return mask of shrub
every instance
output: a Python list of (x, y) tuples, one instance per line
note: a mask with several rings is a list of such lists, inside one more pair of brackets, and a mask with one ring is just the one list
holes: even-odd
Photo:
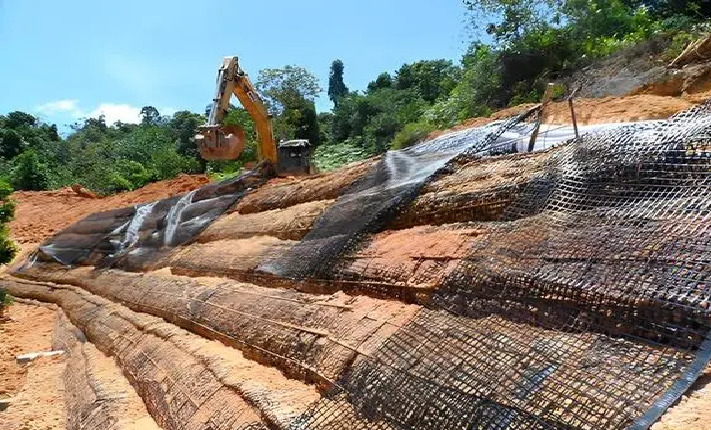
[(152, 163), (155, 168), (157, 180), (171, 179), (175, 177), (180, 173), (194, 171), (196, 168), (197, 161), (191, 158), (190, 159), (180, 155), (176, 150), (171, 148), (158, 150), (152, 154)]
[(149, 170), (142, 164), (138, 162), (124, 159), (115, 163), (114, 170), (112, 177), (112, 182), (122, 185), (122, 189), (131, 190), (142, 187), (151, 181), (155, 177), (155, 173)]
[(13, 299), (9, 294), (7, 294), (6, 290), (1, 287), (0, 288), (0, 322), (2, 322), (4, 317), (3, 312), (3, 308), (12, 304), (14, 300)]
[(220, 181), (238, 176), (244, 172), (244, 163), (240, 160), (212, 160), (207, 163), (206, 174), (214, 181)]
[(12, 260), (16, 253), (17, 249), (11, 240), (10, 241), (8, 232), (4, 225), (6, 223), (11, 220), (14, 214), (14, 205), (9, 197), (12, 191), (9, 185), (3, 182), (0, 182), (0, 264), (4, 264)]
[(403, 129), (396, 134), (390, 145), (390, 149), (403, 149), (421, 141), (426, 138), (428, 134), (434, 130), (433, 126), (424, 122), (420, 122), (416, 123), (412, 123), (405, 125)]
[(554, 83), (551, 88), (550, 93), (551, 100), (557, 100), (563, 97), (567, 92), (567, 86), (563, 84), (558, 83)]
[(14, 211), (15, 207), (14, 202), (9, 199), (9, 197), (13, 190), (8, 184), (0, 180), (0, 226), (10, 221), (14, 215)]
[(17, 253), (17, 249), (14, 243), (9, 239), (9, 235), (7, 229), (3, 227), (0, 231), (0, 264), (10, 263)]
[(319, 170), (323, 172), (334, 170), (344, 165), (370, 157), (372, 154), (365, 150), (362, 146), (347, 142), (342, 142), (344, 143), (323, 145), (317, 147), (315, 151), (314, 162)]
[(123, 191), (130, 191), (134, 189), (134, 188), (130, 180), (127, 179), (116, 172), (110, 172), (108, 175), (107, 186), (100, 191), (107, 193), (115, 193)]
[(32, 150), (28, 150), (13, 159), (13, 166), (10, 177), (13, 187), (19, 190), (34, 190), (32, 191), (46, 190), (50, 188), (50, 175), (48, 166), (40, 161), (40, 159), (36, 152)]

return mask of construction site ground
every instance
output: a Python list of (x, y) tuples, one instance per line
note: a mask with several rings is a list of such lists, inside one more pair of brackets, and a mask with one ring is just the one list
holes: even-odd
[[(277, 428), (303, 412), (318, 398), (319, 378), (336, 375), (348, 360), (340, 351), (324, 349), (318, 357), (303, 357), (322, 372), (317, 376), (296, 375), (289, 364), (253, 351), (239, 350), (229, 341), (196, 327), (184, 331), (160, 310), (143, 313), (125, 296), (115, 299), (120, 292), (105, 285), (112, 283), (135, 287), (143, 281), (124, 273), (115, 273), (108, 284), (86, 277), (83, 268), (41, 275), (44, 280), (61, 286), (66, 301), (96, 306), (98, 311), (117, 319), (117, 326), (129, 322), (164, 343), (165, 353), (172, 353), (172, 360), (184, 359), (183, 366), (205, 366), (223, 384), (251, 399), (241, 416), (245, 423), (258, 422), (250, 410)], [(121, 393), (122, 401), (116, 408), (128, 428), (173, 428), (168, 418), (147, 413), (146, 407), (121, 374), (138, 370), (130, 368), (130, 357), (111, 358), (104, 353), (115, 345), (82, 344), (80, 356), (43, 358), (22, 366), (14, 361), (18, 354), (56, 349), (57, 345), (76, 345), (75, 328), (51, 305), (19, 299), (7, 309), (8, 320), (0, 325), (0, 399), (11, 399), (10, 408), (0, 412), (0, 430), (63, 429), (83, 400), (66, 399), (67, 378), (76, 378), (71, 366), (86, 366), (91, 375), (85, 377), (101, 383), (105, 392)], [(266, 255), (301, 237), (336, 196), (337, 180), (346, 183), (366, 168), (358, 164), (344, 169), (341, 178), (325, 176), (307, 180), (277, 178), (266, 185), (261, 200), (245, 198), (232, 213), (221, 218), (203, 232), (194, 245), (173, 253), (163, 265), (150, 272), (150, 284), (157, 292), (170, 283), (207, 286), (220, 284), (242, 277), (255, 262), (249, 258)], [(90, 214), (178, 195), (199, 188), (210, 181), (204, 176), (185, 176), (106, 198), (92, 198), (79, 195), (69, 188), (45, 192), (16, 192), (12, 197), (17, 203), (16, 218), (10, 225), (11, 236), (23, 249), (15, 261), (21, 261), (44, 240)], [(268, 309), (280, 315), (290, 309), (297, 315), (302, 307), (323, 307), (323, 318), (327, 318), (331, 309), (349, 308), (362, 320), (339, 320), (337, 327), (295, 316), (287, 329), (304, 331), (331, 330), (337, 341), (345, 344), (356, 338), (365, 339), (362, 348), (375, 347), (368, 342), (377, 343), (381, 329), (359, 326), (366, 320), (400, 326), (415, 313), (414, 305), (401, 303), (396, 297), (370, 298), (351, 292), (310, 291), (296, 293), (268, 288), (246, 289), (245, 285), (230, 281), (234, 294), (252, 294)], [(360, 276), (378, 278), (395, 262), (410, 277), (401, 281), (409, 286), (424, 268), (410, 263), (411, 255), (424, 247), (433, 258), (457, 259), (459, 239), (480, 234), (478, 230), (437, 231), (437, 213), (425, 214), (437, 195), (426, 190), (395, 223), (396, 228), (379, 234), (347, 269)], [(580, 124), (634, 121), (665, 118), (710, 97), (711, 91), (675, 96), (648, 94), (576, 100), (576, 112)], [(711, 429), (711, 368), (707, 371), (680, 400), (653, 426), (653, 430)], [(471, 193), (500, 183), (515, 181), (504, 169), (494, 164), (490, 173), (467, 182), (445, 180), (439, 185), (450, 193)], [(455, 129), (478, 126), (520, 112), (528, 105), (503, 110), (490, 117), (469, 119)], [(570, 122), (567, 104), (560, 102), (549, 108), (545, 122), (555, 124)], [(28, 283), (24, 286), (47, 298), (55, 294), (50, 286)], [(216, 400), (231, 405), (243, 400), (226, 389)], [(290, 346), (290, 340), (273, 332), (274, 352)], [(535, 169), (522, 160), (510, 172)], [(146, 384), (137, 390), (148, 398), (155, 394)], [(445, 276), (447, 266), (426, 275)], [(134, 385), (148, 383), (132, 373)], [(96, 336), (100, 327), (81, 327)], [(71, 291), (63, 285), (82, 286)], [(278, 294), (281, 305), (271, 302)], [(425, 222), (413, 220), (424, 215)], [(302, 198), (310, 193), (318, 197)], [(245, 325), (243, 331), (255, 329)]]

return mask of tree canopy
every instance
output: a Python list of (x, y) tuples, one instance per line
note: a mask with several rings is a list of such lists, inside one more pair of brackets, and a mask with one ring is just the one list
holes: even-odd
[[(318, 146), (316, 163), (329, 170), (342, 163), (407, 146), (427, 136), (430, 131), (450, 127), (465, 119), (488, 114), (495, 110), (520, 103), (538, 101), (549, 79), (561, 76), (626, 47), (663, 35), (672, 39), (668, 55), (676, 53), (701, 32), (709, 30), (708, 19), (711, 15), (711, 2), (700, 0), (464, 0), (472, 26), (489, 34), (485, 41), (474, 39), (461, 59), (424, 59), (404, 64), (395, 70), (381, 71), (359, 92), (345, 86), (344, 75), (347, 64), (336, 58), (323, 73), (329, 75), (327, 93), (334, 106), (330, 112), (317, 112), (314, 101), (323, 92), (318, 77), (299, 64), (260, 70), (255, 83), (272, 116), (275, 136), (278, 140), (305, 138)], [(244, 128), (246, 141), (245, 150), (239, 160), (208, 162), (201, 159), (193, 140), (199, 126), (205, 122), (205, 114), (184, 110), (165, 116), (153, 105), (141, 108), (139, 124), (107, 124), (104, 116), (80, 119), (65, 137), (61, 137), (55, 125), (45, 123), (28, 113), (16, 111), (0, 116), (0, 179), (18, 189), (48, 189), (78, 183), (103, 194), (138, 188), (149, 182), (172, 177), (179, 173), (207, 173), (218, 177), (240, 173), (245, 164), (256, 160), (257, 137), (253, 121), (242, 107), (232, 105), (224, 123)]]
[(333, 103), (335, 108), (337, 107), (339, 100), (343, 97), (348, 94), (348, 89), (343, 80), (344, 70), (344, 63), (338, 59), (333, 61), (330, 69), (328, 93), (330, 99)]
[(322, 91), (317, 78), (310, 72), (301, 66), (287, 65), (282, 68), (278, 68), (264, 69), (259, 71), (258, 79), (255, 84), (259, 92), (265, 100), (272, 114), (276, 115), (280, 114), (288, 103), (293, 102), (293, 99), (302, 97), (308, 100), (313, 101)]

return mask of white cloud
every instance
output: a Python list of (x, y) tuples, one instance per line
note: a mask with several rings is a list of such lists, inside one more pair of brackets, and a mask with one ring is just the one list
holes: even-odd
[(125, 123), (139, 123), (141, 119), (140, 116), (140, 112), (141, 108), (125, 104), (102, 103), (97, 107), (86, 115), (87, 117), (96, 118), (103, 114), (105, 118), (105, 123), (111, 125), (118, 121)]
[(77, 117), (81, 116), (83, 112), (77, 107), (78, 101), (77, 99), (65, 99), (46, 103), (36, 107), (36, 111), (42, 114), (49, 115), (59, 114), (63, 113), (67, 113), (72, 116)]

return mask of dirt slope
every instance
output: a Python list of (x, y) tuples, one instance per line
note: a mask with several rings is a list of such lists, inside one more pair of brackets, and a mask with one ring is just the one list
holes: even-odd
[(38, 360), (27, 366), (18, 365), (15, 360), (15, 356), (25, 353), (51, 350), (52, 333), (54, 317), (54, 310), (48, 308), (20, 303), (14, 303), (8, 310), (6, 314), (11, 320), (0, 324), (0, 398), (12, 398), (12, 404), (8, 409), (0, 413), (0, 430), (54, 430), (65, 429), (64, 390), (61, 375), (64, 369), (64, 363), (61, 358), (47, 358)]
[[(210, 181), (205, 175), (182, 175), (175, 179), (153, 183), (137, 190), (98, 199), (93, 199), (81, 196), (68, 187), (58, 190), (39, 192), (18, 191), (11, 196), (17, 202), (16, 217), (10, 224), (11, 237), (22, 247), (31, 247), (64, 228), (92, 213), (148, 202), (194, 190)], [(575, 105), (579, 124), (588, 124), (614, 122), (622, 122), (663, 118), (688, 108), (709, 94), (705, 93), (673, 97), (644, 94), (622, 97), (608, 97), (600, 99), (577, 99)], [(525, 104), (500, 110), (488, 117), (471, 118), (450, 130), (456, 130), (480, 126), (493, 120), (505, 118), (520, 113), (534, 105)], [(566, 123), (570, 121), (567, 103), (560, 102), (552, 104), (547, 110), (545, 123)], [(311, 179), (305, 183), (303, 190), (290, 190), (292, 199), (300, 193), (318, 192), (319, 185), (310, 183), (318, 180)], [(277, 188), (286, 184), (303, 182), (286, 179), (278, 179), (269, 184), (278, 196)], [(361, 174), (367, 167), (367, 163), (353, 167), (353, 174)], [(444, 130), (431, 133), (430, 138), (443, 134)], [(246, 199), (240, 206), (248, 206), (251, 199)], [(330, 194), (323, 198), (334, 198)]]
[(209, 178), (204, 175), (181, 175), (174, 179), (153, 183), (134, 191), (126, 192), (103, 198), (96, 199), (80, 196), (69, 187), (57, 190), (39, 192), (21, 191), (15, 192), (11, 197), (17, 204), (15, 219), (10, 224), (11, 238), (21, 245), (34, 244), (41, 242), (55, 233), (92, 213), (148, 202), (172, 196), (193, 190), (209, 182)]
[[(345, 420), (350, 403), (322, 396), (347, 368), (363, 369), (362, 373), (386, 374), (370, 364), (379, 353), (405, 356), (409, 351), (388, 350), (398, 342), (387, 343), (396, 331), (424, 337), (412, 343), (432, 352), (433, 363), (412, 364), (412, 372), (431, 371), (451, 359), (443, 351), (465, 348), (462, 338), (481, 343), (480, 351), (539, 343), (604, 343), (605, 339), (539, 331), (534, 340), (519, 333), (521, 326), (494, 318), (480, 318), (467, 327), (445, 315), (429, 313), (413, 301), (429, 295), (477, 243), (492, 242), (483, 249), (529, 245), (537, 238), (533, 226), (523, 240), (501, 240), (509, 236), (484, 223), (497, 219), (521, 187), (537, 178), (551, 152), (476, 160), (426, 186), (412, 206), (387, 230), (375, 235), (338, 270), (340, 283), (299, 285), (297, 290), (253, 274), (261, 262), (279, 254), (302, 238), (343, 189), (367, 171), (371, 164), (364, 162), (332, 174), (303, 179), (275, 179), (241, 201), (232, 212), (216, 221), (191, 246), (179, 247), (159, 261), (153, 272), (93, 271), (88, 267), (69, 271), (47, 265), (23, 275), (49, 284), (4, 279), (15, 291), (60, 304), (74, 324), (86, 333), (89, 354), (76, 363), (76, 368), (109, 368), (113, 358), (127, 378), (116, 385), (141, 397), (153, 419), (168, 428), (227, 428), (227, 415), (255, 428), (287, 428), (317, 400), (322, 410), (339, 410), (339, 422), (327, 422), (322, 428), (361, 428), (360, 417)], [(70, 189), (45, 192), (18, 192), (12, 196), (18, 203), (17, 219), (10, 225), (12, 237), (27, 249), (93, 212), (139, 204), (187, 192), (209, 182), (205, 176), (183, 176), (130, 192), (99, 199), (80, 196)], [(42, 395), (34, 404), (25, 400), (17, 415), (8, 415), (14, 428), (49, 428), (65, 419), (61, 362), (40, 362), (27, 379), (7, 358), (19, 347), (0, 338), (1, 372), (0, 389), (26, 399)], [(664, 118), (691, 106), (699, 94), (676, 97), (648, 94), (575, 101), (580, 124)], [(709, 377), (700, 379), (689, 396), (669, 411), (654, 429), (709, 428)], [(46, 315), (31, 317), (36, 310), (18, 306), (15, 310), (27, 313), (17, 335), (19, 341), (30, 336), (45, 350), (51, 327)], [(598, 379), (597, 368), (583, 357), (569, 356), (557, 377), (613, 385), (618, 381)], [(471, 355), (469, 362), (484, 360), (492, 374), (517, 373), (504, 357)], [(486, 118), (467, 119), (459, 128), (473, 127), (518, 113), (530, 105), (506, 109)], [(567, 103), (553, 103), (545, 116), (548, 123), (568, 123)], [(551, 387), (542, 387), (539, 396), (552, 405), (561, 405), (567, 399)], [(504, 405), (513, 398), (505, 386), (489, 396)], [(31, 419), (39, 406), (48, 418), (36, 427)], [(623, 361), (610, 351), (608, 367)], [(444, 327), (436, 343), (430, 333), (438, 326)], [(76, 407), (92, 406), (91, 392)], [(514, 381), (527, 376), (523, 373), (507, 376)], [(451, 379), (466, 385), (467, 377)], [(450, 408), (444, 395), (442, 409)], [(629, 370), (621, 365), (620, 376)]]

